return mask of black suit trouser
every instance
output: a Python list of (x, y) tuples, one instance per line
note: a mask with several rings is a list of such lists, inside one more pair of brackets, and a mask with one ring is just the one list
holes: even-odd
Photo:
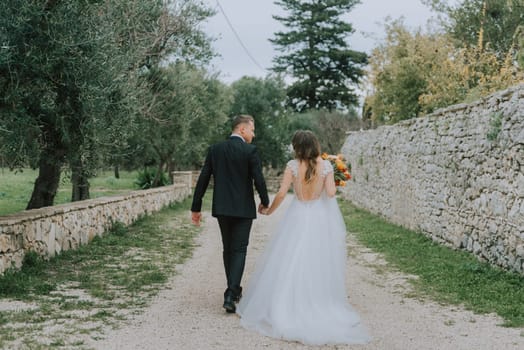
[(253, 219), (220, 216), (217, 217), (221, 233), (223, 246), (223, 260), (227, 282), (227, 289), (237, 295), (240, 291), (241, 281), (244, 269), (247, 249), (249, 241), (249, 237)]

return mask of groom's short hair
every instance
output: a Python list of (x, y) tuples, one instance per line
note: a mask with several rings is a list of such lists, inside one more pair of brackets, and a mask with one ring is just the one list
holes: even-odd
[(238, 115), (234, 117), (232, 123), (232, 130), (234, 130), (236, 129), (238, 125), (245, 123), (253, 122), (254, 124), (254, 118), (250, 115)]

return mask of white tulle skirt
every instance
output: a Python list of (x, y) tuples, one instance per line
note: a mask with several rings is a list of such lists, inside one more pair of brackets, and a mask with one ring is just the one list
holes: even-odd
[(295, 341), (313, 345), (365, 343), (371, 339), (361, 323), (359, 316), (348, 303), (345, 286), (346, 252), (345, 225), (335, 198), (324, 197), (314, 201), (302, 202), (294, 198), (277, 229), (257, 263), (256, 267), (237, 309), (243, 327), (271, 337)]

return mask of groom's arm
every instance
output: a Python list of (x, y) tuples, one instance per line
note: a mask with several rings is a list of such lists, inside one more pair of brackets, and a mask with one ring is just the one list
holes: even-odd
[(260, 197), (261, 203), (264, 207), (268, 207), (269, 203), (269, 198), (265, 181), (263, 176), (262, 169), (261, 161), (256, 148), (253, 145), (253, 149), (250, 156), (249, 160), (250, 172), (254, 182), (255, 187)]
[[(211, 151), (211, 147), (207, 154), (204, 165), (201, 171), (197, 182), (195, 187), (191, 209), (192, 213), (200, 213), (202, 205), (202, 200), (204, 196), (208, 186), (212, 172)], [(195, 217), (195, 215), (192, 216)]]

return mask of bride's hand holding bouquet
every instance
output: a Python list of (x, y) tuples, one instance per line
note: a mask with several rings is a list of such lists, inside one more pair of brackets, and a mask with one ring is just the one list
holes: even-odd
[(333, 173), (336, 187), (344, 187), (347, 181), (351, 179), (350, 169), (351, 171), (351, 165), (347, 163), (343, 155), (342, 154), (334, 155), (330, 155), (326, 153), (322, 153), (321, 157), (325, 160), (329, 160), (333, 167)]

